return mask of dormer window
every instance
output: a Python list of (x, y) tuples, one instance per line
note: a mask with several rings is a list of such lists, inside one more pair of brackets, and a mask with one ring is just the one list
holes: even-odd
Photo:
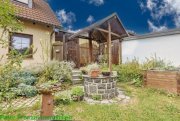
[(13, 0), (19, 2), (26, 5), (30, 8), (32, 8), (33, 4), (33, 0)]
[(28, 5), (29, 1), (30, 0), (15, 0), (17, 1)]

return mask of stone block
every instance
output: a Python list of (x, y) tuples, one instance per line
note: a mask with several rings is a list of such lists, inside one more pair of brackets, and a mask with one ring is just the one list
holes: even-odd
[(107, 89), (111, 89), (112, 87), (110, 82), (108, 85), (107, 83)]
[(98, 89), (106, 89), (106, 84), (98, 84)]
[(110, 77), (109, 82), (114, 82), (114, 80), (115, 79), (111, 78)]
[(102, 97), (102, 99), (108, 99), (108, 94), (103, 94)]
[(97, 87), (95, 86), (89, 86), (89, 92), (92, 93), (97, 93)]
[(98, 92), (98, 94), (104, 94), (105, 92), (105, 90), (99, 89)]
[(111, 99), (115, 97), (115, 93), (110, 93), (108, 96), (109, 99)]
[(102, 79), (102, 83), (108, 83), (108, 80), (110, 79)]
[(94, 79), (94, 83), (101, 83), (101, 79)]

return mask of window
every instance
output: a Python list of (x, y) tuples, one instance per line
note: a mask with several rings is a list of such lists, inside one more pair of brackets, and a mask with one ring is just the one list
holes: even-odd
[(32, 57), (32, 35), (23, 34), (19, 34), (16, 33), (12, 34), (11, 38), (11, 42), (10, 43), (11, 49), (17, 50), (19, 53), (29, 55), (28, 57)]
[(29, 0), (16, 0), (16, 1), (27, 4), (29, 3)]

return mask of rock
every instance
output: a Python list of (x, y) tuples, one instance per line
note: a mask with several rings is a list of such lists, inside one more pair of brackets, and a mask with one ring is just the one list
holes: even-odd
[(130, 97), (128, 96), (125, 97), (127, 98), (125, 99), (130, 100)]
[(102, 103), (100, 104), (109, 104), (109, 100), (104, 100), (100, 102)]
[(127, 97), (124, 95), (118, 95), (118, 98), (125, 99)]

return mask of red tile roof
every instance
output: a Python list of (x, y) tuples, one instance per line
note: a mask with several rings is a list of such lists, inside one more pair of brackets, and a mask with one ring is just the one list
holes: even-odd
[(26, 19), (42, 23), (49, 25), (58, 27), (60, 26), (60, 22), (59, 21), (55, 15), (55, 14), (47, 3), (43, 0), (33, 0), (33, 6), (32, 8), (28, 7), (28, 5), (18, 2), (14, 0), (13, 0), (13, 4), (14, 4), (17, 9), (18, 7), (17, 16), (23, 19)]

